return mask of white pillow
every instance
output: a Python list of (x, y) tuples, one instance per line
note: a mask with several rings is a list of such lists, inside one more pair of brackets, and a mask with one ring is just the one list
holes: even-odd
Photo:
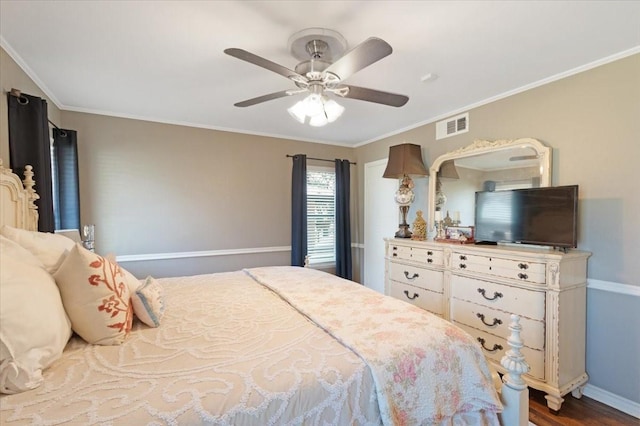
[(133, 314), (127, 277), (118, 265), (86, 249), (80, 244), (76, 244), (69, 252), (59, 269), (55, 272), (54, 277), (60, 291), (65, 309), (70, 318), (73, 330), (86, 341), (93, 344), (108, 345), (122, 344), (131, 328)]
[(60, 357), (71, 335), (71, 325), (64, 309), (58, 289), (53, 278), (40, 267), (22, 261), (3, 252), (0, 258), (0, 345), (0, 393), (17, 393), (38, 387), (43, 383), (42, 371)]
[(66, 254), (75, 244), (73, 240), (62, 235), (19, 229), (4, 225), (0, 230), (0, 234), (17, 243), (29, 251), (41, 261), (47, 271), (52, 274), (57, 270)]
[(9, 256), (22, 261), (31, 265), (39, 267), (44, 269), (44, 266), (40, 260), (31, 253), (31, 252), (12, 240), (0, 235), (0, 254), (3, 256)]
[(153, 277), (148, 276), (145, 281), (132, 295), (132, 300), (134, 313), (142, 322), (151, 327), (158, 327), (165, 310), (164, 299), (164, 293), (163, 288)]

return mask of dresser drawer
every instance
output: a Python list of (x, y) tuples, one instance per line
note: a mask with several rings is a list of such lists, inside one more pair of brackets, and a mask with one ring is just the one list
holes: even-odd
[(409, 247), (407, 246), (391, 244), (389, 247), (389, 251), (388, 255), (392, 258), (395, 258), (401, 260), (405, 260), (422, 263), (426, 265), (437, 266), (443, 266), (443, 251), (426, 248)]
[[(454, 321), (454, 323), (472, 336), (481, 345), (482, 350), (486, 357), (500, 364), (501, 359), (505, 354), (506, 350), (510, 349), (505, 339), (494, 336), (476, 329)], [(541, 380), (545, 380), (544, 363), (544, 351), (532, 349), (525, 346), (520, 349), (530, 367), (529, 375), (534, 378)]]
[(389, 275), (391, 280), (429, 290), (434, 292), (443, 293), (443, 271), (435, 271), (409, 265), (392, 262), (389, 263)]
[(397, 299), (405, 301), (423, 309), (431, 312), (440, 316), (443, 316), (443, 296), (442, 294), (398, 282), (391, 282), (389, 295)]
[(455, 269), (481, 273), (513, 279), (520, 281), (542, 284), (546, 283), (546, 265), (543, 263), (539, 263), (488, 256), (471, 255), (459, 252), (454, 252), (452, 258), (452, 267)]
[[(451, 321), (455, 321), (507, 340), (511, 332), (508, 327), (511, 321), (510, 317), (510, 313), (498, 310), (485, 306), (454, 298), (451, 299)], [(535, 349), (544, 350), (545, 336), (544, 322), (523, 317), (521, 317), (520, 322), (522, 329), (521, 335), (525, 346)]]
[(451, 295), (455, 298), (472, 302), (481, 305), (486, 306), (506, 312), (517, 314), (523, 317), (543, 321), (545, 317), (545, 293), (542, 291), (534, 291), (457, 275), (453, 274), (451, 278)]

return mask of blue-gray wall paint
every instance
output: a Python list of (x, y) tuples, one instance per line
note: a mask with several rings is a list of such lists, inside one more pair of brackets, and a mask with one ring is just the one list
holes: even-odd
[(621, 397), (640, 404), (640, 296), (588, 288), (587, 295), (587, 372), (589, 376), (589, 384), (612, 392)]

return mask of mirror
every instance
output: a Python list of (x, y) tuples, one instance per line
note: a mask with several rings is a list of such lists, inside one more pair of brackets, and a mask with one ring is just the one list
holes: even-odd
[(511, 189), (549, 186), (551, 182), (551, 148), (544, 146), (539, 140), (528, 138), (513, 140), (500, 140), (496, 141), (476, 140), (473, 144), (445, 154), (437, 158), (430, 167), (428, 213), (429, 232), (433, 236), (436, 221), (443, 220), (445, 225), (465, 227), (473, 226), (475, 221), (475, 191)]

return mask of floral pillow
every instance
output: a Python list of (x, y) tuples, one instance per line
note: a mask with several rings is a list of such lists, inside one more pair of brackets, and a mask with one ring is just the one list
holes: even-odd
[(149, 276), (145, 281), (132, 295), (132, 302), (135, 315), (144, 323), (151, 327), (158, 327), (165, 310), (163, 288), (154, 278)]
[(89, 343), (103, 345), (115, 345), (123, 343), (131, 328), (133, 314), (128, 279), (123, 269), (116, 264), (86, 249), (80, 244), (76, 244), (71, 250), (54, 276), (60, 291), (65, 309), (71, 321), (72, 329), (81, 337)]

